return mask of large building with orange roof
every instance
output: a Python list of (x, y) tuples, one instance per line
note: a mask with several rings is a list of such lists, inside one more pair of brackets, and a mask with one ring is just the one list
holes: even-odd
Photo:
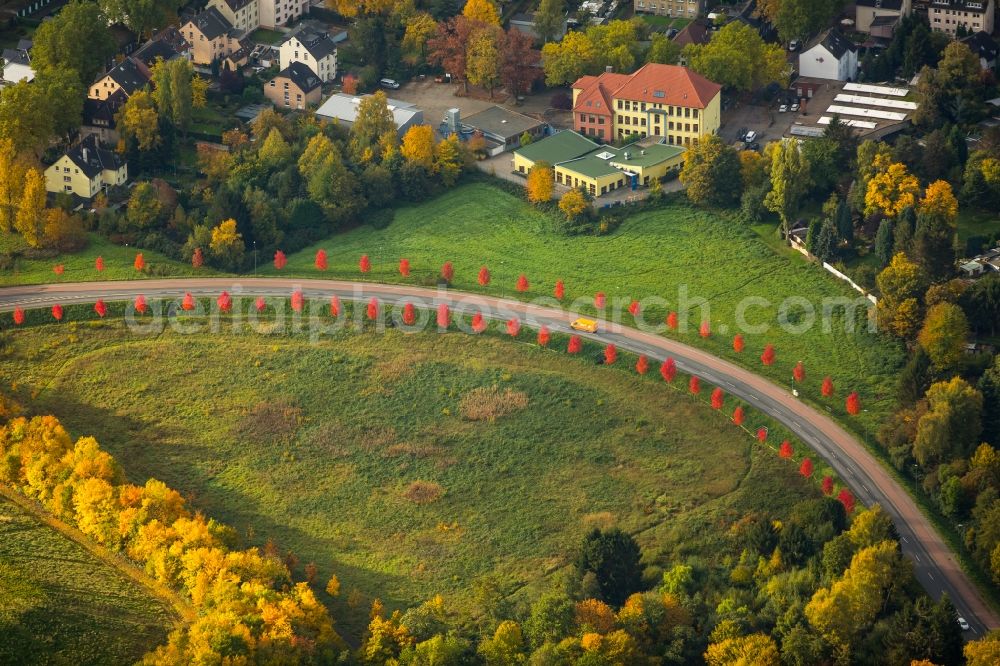
[(611, 142), (629, 137), (661, 137), (670, 145), (686, 146), (695, 143), (703, 136), (716, 133), (721, 123), (721, 86), (682, 66), (649, 63), (630, 75), (605, 72), (599, 76), (583, 76), (573, 84), (574, 129), (582, 134), (606, 142)]

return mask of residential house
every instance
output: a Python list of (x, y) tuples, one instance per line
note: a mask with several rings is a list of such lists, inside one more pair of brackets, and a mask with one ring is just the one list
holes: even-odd
[(598, 143), (576, 132), (565, 130), (518, 149), (513, 154), (512, 165), (515, 173), (526, 176), (537, 162), (552, 164), (555, 182), (566, 187), (583, 189), (596, 198), (622, 188), (636, 189), (661, 179), (670, 171), (680, 169), (686, 148), (657, 143), (645, 146), (633, 144), (620, 148)]
[(207, 6), (216, 8), (236, 28), (249, 33), (259, 28), (273, 28), (286, 25), (308, 12), (309, 0), (210, 0)]
[(244, 32), (237, 29), (214, 7), (210, 7), (204, 11), (196, 15), (181, 28), (181, 34), (190, 45), (189, 57), (195, 65), (209, 66), (216, 61), (222, 62), (234, 55), (234, 63), (238, 66), (246, 63), (249, 42), (245, 39)]
[[(523, 12), (514, 14), (509, 21), (510, 28), (514, 28), (538, 41), (540, 37), (535, 28), (535, 12)], [(568, 29), (568, 23), (565, 17), (560, 23), (555, 35), (551, 39), (556, 42), (560, 41), (565, 35)]]
[[(354, 96), (342, 93), (334, 93), (315, 112), (316, 117), (336, 122), (346, 129), (350, 129), (356, 119), (359, 105), (364, 96)], [(402, 137), (410, 127), (424, 123), (423, 111), (412, 104), (389, 98), (387, 103), (397, 129), (398, 136)]]
[(148, 84), (149, 78), (132, 59), (126, 58), (122, 62), (98, 77), (88, 90), (88, 99), (101, 101), (106, 100), (119, 91), (123, 91), (126, 96), (131, 96), (134, 92), (143, 88)]
[(191, 47), (176, 27), (168, 27), (155, 34), (151, 39), (144, 44), (132, 55), (132, 59), (148, 69), (152, 67), (158, 60), (169, 61), (185, 55)]
[(275, 106), (288, 109), (304, 109), (308, 106), (315, 106), (321, 101), (322, 91), (322, 82), (308, 66), (300, 62), (293, 62), (263, 86), (264, 94)]
[(279, 47), (279, 60), (281, 69), (285, 69), (295, 62), (305, 63), (323, 82), (329, 82), (335, 79), (337, 72), (337, 51), (335, 39), (328, 32), (318, 32), (311, 29), (303, 29), (289, 36)]
[(206, 7), (214, 7), (227, 19), (234, 28), (249, 33), (260, 27), (260, 18), (258, 0), (210, 0)]
[(895, 26), (902, 17), (907, 16), (912, 12), (911, 0), (856, 0), (855, 19), (855, 29), (861, 32), (868, 33), (878, 37), (886, 37), (885, 32), (888, 26), (888, 37), (891, 37)]
[(629, 75), (606, 72), (598, 76), (583, 76), (573, 84), (573, 102), (574, 130), (606, 142), (624, 139), (628, 136), (659, 136), (669, 145), (690, 145), (703, 136), (716, 133), (720, 125), (721, 103), (721, 86), (682, 66), (650, 63)]
[(35, 73), (31, 65), (30, 51), (32, 46), (32, 41), (21, 39), (15, 49), (3, 49), (2, 54), (3, 65), (2, 80), (6, 83), (15, 83), (24, 80), (29, 82), (33, 81)]
[(87, 200), (91, 199), (104, 189), (125, 184), (128, 178), (127, 164), (118, 153), (102, 148), (94, 135), (88, 135), (79, 144), (69, 150), (58, 160), (45, 170), (46, 190), (52, 193), (68, 193)]
[(967, 32), (971, 33), (983, 31), (987, 33), (992, 33), (994, 28), (995, 5), (993, 0), (932, 0), (928, 6), (928, 20), (932, 30), (941, 31), (955, 37), (959, 25), (963, 26)]
[(856, 45), (835, 28), (831, 28), (819, 36), (813, 44), (801, 52), (799, 56), (799, 76), (803, 77), (842, 81), (849, 81), (855, 78), (858, 68), (858, 50)]
[(967, 45), (973, 53), (979, 57), (980, 65), (983, 70), (994, 71), (996, 67), (998, 54), (1000, 54), (1000, 45), (995, 41), (991, 35), (983, 31), (979, 31), (960, 40)]
[(694, 18), (704, 13), (706, 3), (705, 0), (633, 0), (635, 13), (648, 13), (658, 15), (674, 17)]

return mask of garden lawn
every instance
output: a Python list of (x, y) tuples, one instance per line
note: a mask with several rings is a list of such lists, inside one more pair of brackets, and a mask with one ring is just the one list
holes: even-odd
[(175, 618), (160, 602), (80, 546), (44, 524), (7, 499), (0, 497), (0, 664), (123, 664), (136, 662), (148, 651), (164, 641)]
[[(567, 357), (560, 339), (548, 350), (533, 345), (534, 333), (523, 330), (520, 343), (488, 336), (386, 333), (378, 336), (349, 329), (311, 344), (305, 336), (264, 336), (247, 332), (134, 337), (116, 320), (27, 328), (7, 336), (9, 353), (0, 362), (0, 377), (39, 413), (54, 413), (74, 435), (92, 435), (119, 460), (132, 483), (156, 476), (179, 490), (208, 516), (232, 525), (249, 544), (262, 546), (270, 539), (298, 558), (297, 576), (310, 561), (318, 564), (318, 590), (334, 572), (342, 582), (342, 594), (332, 604), (347, 636), (359, 636), (369, 600), (378, 596), (391, 607), (412, 605), (440, 592), (453, 607), (470, 608), (475, 582), (494, 575), (512, 592), (528, 593), (570, 562), (584, 534), (593, 527), (617, 525), (637, 535), (651, 566), (668, 566), (682, 556), (718, 565), (729, 547), (724, 527), (754, 509), (781, 515), (799, 499), (818, 495), (818, 488), (797, 475), (797, 463), (782, 460), (728, 420), (734, 401), (718, 413), (707, 406), (709, 386), (697, 402), (686, 394), (686, 377), (671, 391), (653, 367), (646, 377), (636, 375), (626, 354), (613, 369), (593, 364), (593, 348), (579, 357)], [(752, 414), (746, 427), (756, 428), (761, 418)]]
[[(515, 283), (523, 271), (531, 285), (524, 297), (552, 296), (555, 280), (565, 280), (566, 303), (582, 298), (575, 310), (593, 313), (592, 298), (597, 291), (622, 299), (622, 312), (631, 298), (664, 297), (667, 307), (646, 307), (647, 322), (662, 323), (668, 310), (678, 309), (681, 290), (686, 288), (688, 300), (703, 298), (708, 305), (704, 315), (694, 306), (685, 332), (669, 334), (749, 367), (784, 384), (791, 384), (791, 368), (801, 359), (806, 369), (806, 382), (798, 387), (804, 398), (821, 402), (819, 387), (824, 375), (831, 374), (839, 395), (831, 408), (842, 416), (843, 399), (849, 391), (859, 391), (866, 411), (861, 420), (873, 431), (893, 407), (896, 371), (904, 356), (899, 345), (868, 332), (865, 322), (849, 333), (843, 307), (832, 308), (828, 331), (821, 326), (824, 298), (860, 300), (862, 296), (817, 267), (771, 247), (731, 217), (677, 202), (663, 208), (631, 214), (617, 230), (607, 236), (564, 236), (555, 231), (553, 219), (517, 197), (489, 185), (476, 183), (462, 186), (431, 201), (396, 211), (394, 221), (382, 231), (366, 226), (333, 237), (291, 256), (282, 274), (434, 284), (444, 261), (454, 262), (454, 288), (484, 292), (477, 282), (479, 267), (487, 265), (493, 277), (487, 292), (516, 298)], [(803, 332), (790, 332), (779, 325), (780, 306), (788, 296), (810, 303), (816, 312), (816, 324)], [(746, 309), (746, 322), (766, 328), (764, 332), (743, 331), (747, 350), (740, 355), (732, 351), (732, 336), (742, 328), (737, 325), (738, 305), (749, 297), (766, 299), (771, 304)], [(784, 319), (792, 327), (808, 321), (802, 309), (793, 302)], [(767, 343), (775, 345), (778, 360), (773, 367), (764, 367), (758, 358)], [(315, 254), (320, 247), (328, 251), (330, 269), (322, 274), (314, 268)], [(399, 258), (409, 258), (414, 272), (406, 281), (398, 273)], [(711, 322), (711, 337), (702, 340), (698, 333), (702, 315)], [(357, 264), (362, 253), (370, 256), (372, 271), (360, 274)], [(261, 272), (279, 273), (268, 263)], [(626, 312), (622, 322), (634, 323)]]
[[(0, 286), (83, 281), (135, 279), (145, 277), (182, 276), (195, 274), (195, 270), (189, 263), (173, 260), (155, 251), (126, 247), (114, 244), (98, 234), (90, 233), (88, 246), (82, 251), (70, 254), (61, 254), (51, 258), (37, 259), (17, 258), (13, 260), (13, 265), (0, 270)], [(0, 247), (6, 252), (23, 249), (21, 241), (16, 236), (0, 234)], [(134, 263), (137, 252), (142, 252), (147, 268), (141, 273), (135, 270)], [(98, 256), (103, 258), (106, 269), (99, 273), (95, 267), (95, 261)], [(205, 267), (197, 270), (198, 275), (212, 275), (216, 272)], [(60, 264), (65, 268), (62, 276), (57, 275), (53, 269)]]

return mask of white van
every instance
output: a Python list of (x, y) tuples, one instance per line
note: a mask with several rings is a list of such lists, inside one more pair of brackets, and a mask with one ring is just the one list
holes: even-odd
[(388, 78), (384, 78), (379, 81), (381, 87), (394, 90), (400, 88), (400, 84), (396, 80)]

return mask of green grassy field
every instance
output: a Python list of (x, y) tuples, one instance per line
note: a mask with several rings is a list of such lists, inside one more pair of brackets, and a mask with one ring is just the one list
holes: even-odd
[[(647, 306), (647, 321), (661, 324), (668, 310), (678, 308), (685, 288), (689, 302), (703, 298), (708, 304), (705, 316), (711, 321), (712, 337), (703, 340), (697, 335), (702, 311), (692, 307), (687, 332), (674, 335), (785, 383), (791, 382), (791, 367), (802, 359), (808, 375), (802, 393), (818, 399), (822, 376), (830, 374), (842, 396), (851, 390), (859, 391), (872, 429), (893, 406), (896, 368), (903, 358), (900, 347), (862, 329), (847, 333), (843, 307), (832, 308), (828, 331), (823, 330), (823, 300), (840, 298), (859, 299), (860, 295), (792, 252), (769, 246), (750, 230), (727, 218), (681, 203), (632, 215), (611, 235), (565, 237), (554, 232), (551, 218), (527, 205), (523, 200), (482, 183), (458, 188), (424, 204), (398, 210), (392, 224), (382, 231), (363, 226), (291, 255), (282, 274), (321, 275), (399, 282), (398, 260), (406, 256), (414, 267), (410, 282), (433, 284), (444, 261), (454, 262), (456, 288), (483, 292), (476, 279), (480, 266), (487, 264), (493, 279), (486, 292), (518, 297), (514, 288), (519, 274), (525, 273), (532, 287), (525, 297), (551, 296), (555, 280), (565, 280), (566, 303), (582, 299), (573, 309), (593, 312), (592, 297), (598, 290), (623, 300), (622, 311), (631, 298), (666, 298), (667, 306)], [(746, 323), (768, 329), (761, 333), (743, 332), (748, 348), (740, 355), (731, 350), (732, 335), (741, 330), (737, 317), (746, 298), (767, 299), (768, 305), (752, 305), (745, 310)], [(808, 315), (794, 301), (786, 305), (784, 327), (780, 318), (783, 301), (790, 296), (813, 306), (817, 323), (805, 332), (789, 332), (808, 321)], [(768, 369), (757, 358), (767, 343), (775, 344), (779, 361)], [(330, 269), (322, 274), (314, 269), (315, 251), (321, 247), (328, 251)], [(356, 267), (361, 254), (369, 254), (373, 270), (364, 277)], [(269, 263), (260, 272), (278, 274)], [(633, 319), (625, 312), (623, 322), (631, 324)]]
[(164, 640), (174, 617), (160, 602), (148, 596), (133, 583), (80, 546), (40, 522), (17, 505), (0, 496), (0, 664), (131, 664)]
[[(516, 588), (530, 588), (566, 564), (588, 527), (618, 525), (638, 535), (650, 564), (664, 566), (688, 556), (716, 563), (727, 543), (723, 526), (753, 509), (781, 513), (802, 497), (818, 495), (818, 488), (797, 475), (797, 464), (779, 459), (719, 413), (685, 395), (686, 378), (675, 391), (665, 386), (655, 370), (642, 379), (622, 361), (620, 369), (596, 366), (591, 359), (489, 337), (389, 332), (383, 335), (345, 331), (312, 345), (304, 336), (265, 337), (255, 334), (163, 334), (154, 338), (130, 337), (120, 320), (28, 329), (11, 336), (0, 373), (37, 412), (54, 412), (75, 435), (92, 434), (121, 462), (133, 483), (154, 475), (187, 495), (204, 514), (233, 525), (253, 545), (272, 539), (299, 557), (298, 573), (308, 561), (319, 565), (320, 588), (333, 572), (341, 578), (344, 592), (333, 604), (339, 618), (365, 619), (355, 608), (378, 595), (390, 606), (409, 605), (441, 592), (457, 607), (468, 607), (473, 582), (492, 573)], [(362, 627), (348, 624), (345, 632), (356, 635)], [(755, 414), (746, 425), (755, 428), (761, 421)]]
[[(17, 258), (11, 267), (0, 270), (0, 285), (32, 284), (62, 282), (135, 279), (142, 277), (157, 277), (167, 275), (192, 275), (195, 271), (188, 263), (172, 260), (154, 251), (125, 247), (115, 244), (96, 234), (90, 233), (87, 247), (81, 252), (42, 259)], [(20, 246), (19, 240), (13, 236), (0, 234), (0, 249), (7, 252)], [(142, 252), (147, 269), (142, 275), (133, 268), (137, 252)], [(95, 259), (100, 256), (104, 260), (105, 270), (99, 273), (95, 268)], [(64, 266), (63, 276), (56, 275), (53, 268), (60, 264)], [(198, 270), (199, 275), (216, 274), (210, 269), (204, 267)]]

